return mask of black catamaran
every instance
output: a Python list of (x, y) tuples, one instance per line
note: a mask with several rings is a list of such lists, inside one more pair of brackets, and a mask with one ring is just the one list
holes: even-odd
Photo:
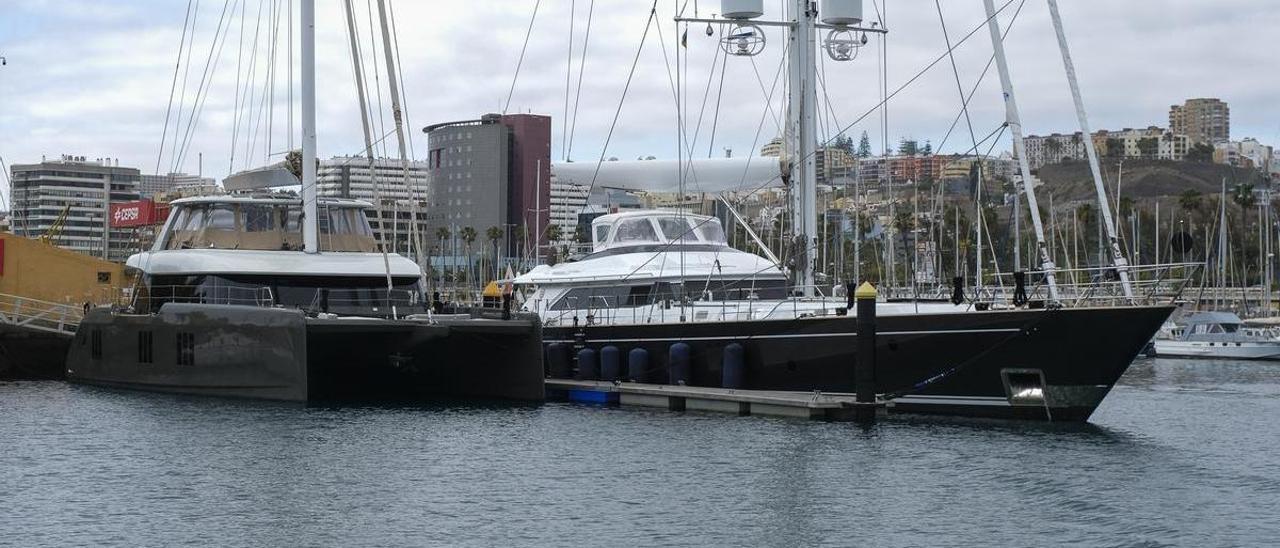
[[(314, 1), (302, 0), (302, 131), (301, 178), (281, 167), (256, 170), (237, 179), (253, 189), (227, 196), (175, 200), (170, 218), (150, 250), (130, 257), (128, 264), (140, 281), (129, 307), (91, 310), (81, 323), (67, 360), (67, 379), (76, 382), (155, 391), (299, 401), (432, 397), (474, 397), (542, 400), (543, 386), (539, 323), (536, 317), (488, 319), (466, 315), (431, 315), (419, 264), (379, 247), (364, 212), (373, 205), (353, 200), (318, 198), (316, 176)], [(301, 198), (266, 191), (280, 183), (302, 186)]]

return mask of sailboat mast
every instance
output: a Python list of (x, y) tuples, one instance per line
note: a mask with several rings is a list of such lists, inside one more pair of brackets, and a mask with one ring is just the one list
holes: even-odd
[(810, 0), (794, 0), (791, 5), (793, 23), (789, 28), (789, 113), (788, 128), (792, 153), (791, 171), (793, 227), (796, 241), (804, 246), (799, 252), (796, 281), (806, 298), (814, 296), (815, 281), (814, 277), (815, 239), (817, 232), (816, 205), (816, 132), (814, 122), (814, 114), (816, 103), (816, 33), (817, 3)]
[(407, 154), (399, 89), (400, 85), (400, 77), (395, 65), (389, 30), (385, 1), (378, 0), (378, 7), (382, 41), (388, 80), (394, 125), (397, 137), (399, 158), (402, 169), (403, 180), (410, 197), (410, 236), (414, 254), (420, 267), (422, 266), (422, 248), (421, 235), (418, 229), (418, 200), (414, 183), (411, 181)]
[(1003, 46), (1001, 33), (994, 6), (993, 0), (984, 0), (988, 26), (990, 32), (1004, 95), (1006, 110), (1006, 120), (1012, 133), (1015, 154), (1019, 159), (1024, 188), (1037, 240), (1037, 246), (1049, 293), (1049, 301), (1056, 303), (1059, 299), (1054, 264), (1048, 253), (1045, 241), (1043, 226), (1034, 191), (1034, 187), (1024, 143), (1019, 113), (1016, 102)]
[(314, 0), (301, 0), (301, 119), (302, 141), (302, 193), (304, 217), (303, 230), (304, 252), (314, 254), (319, 252), (318, 237), (318, 201), (316, 178), (316, 150), (317, 146), (315, 106), (315, 10)]
[[(1119, 274), (1122, 289), (1127, 300), (1133, 301), (1133, 294), (1128, 263), (1121, 250), (1114, 220), (1111, 215), (1094, 142), (1079, 88), (1071, 55), (1065, 36), (1058, 7), (1057, 0), (1047, 0), (1051, 16), (1070, 89), (1072, 94), (1088, 160), (1109, 245), (1112, 262)], [(1117, 192), (1117, 204), (1120, 199)]]

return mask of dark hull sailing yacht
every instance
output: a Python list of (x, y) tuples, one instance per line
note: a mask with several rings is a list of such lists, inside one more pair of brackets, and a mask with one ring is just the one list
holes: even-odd
[[(152, 248), (129, 259), (128, 266), (141, 274), (131, 305), (122, 309), (95, 309), (81, 322), (67, 359), (67, 378), (74, 382), (153, 391), (297, 401), (437, 397), (480, 397), (540, 401), (543, 397), (541, 333), (537, 317), (488, 319), (459, 315), (433, 315), (427, 307), (421, 267), (408, 259), (378, 248), (364, 211), (373, 205), (353, 200), (317, 198), (314, 77), (314, 1), (302, 1), (302, 146), (301, 178), (282, 168), (268, 168), (228, 178), (247, 193), (173, 201), (171, 215)], [(302, 198), (262, 190), (301, 182)]]
[[(718, 219), (669, 211), (639, 211), (602, 216), (593, 222), (596, 252), (574, 262), (538, 267), (514, 281), (533, 292), (524, 307), (543, 316), (548, 368), (553, 376), (571, 375), (575, 353), (588, 348), (603, 356), (607, 347), (624, 361), (641, 358), (646, 366), (633, 374), (622, 364), (625, 380), (672, 383), (671, 356), (674, 344), (689, 346), (688, 385), (766, 390), (853, 392), (857, 319), (843, 301), (785, 297), (786, 274), (768, 259), (728, 247)], [(1085, 421), (1172, 311), (1173, 306), (1063, 307), (997, 307), (980, 311), (968, 303), (931, 302), (883, 302), (878, 304), (876, 389), (895, 411), (1009, 418)], [(726, 349), (735, 344), (745, 367), (735, 385), (725, 384)]]
[[(815, 295), (814, 45), (818, 24), (814, 1), (791, 1), (788, 22), (759, 23), (788, 28), (790, 81), (786, 150), (783, 150), (782, 179), (789, 181), (795, 240), (803, 249), (792, 273), (770, 254), (769, 259), (729, 248), (718, 219), (672, 211), (615, 212), (592, 221), (593, 252), (578, 261), (538, 267), (514, 280), (530, 294), (524, 306), (542, 317), (551, 377), (583, 376), (576, 357), (591, 349), (601, 361), (599, 371), (609, 370), (619, 378), (608, 379), (762, 390), (853, 392), (857, 321), (850, 303)], [(1062, 307), (1045, 243), (992, 1), (985, 5), (1030, 214), (1036, 229), (1048, 296), (1031, 301), (881, 302), (877, 304), (875, 393), (891, 411), (988, 417), (1086, 421), (1173, 310), (1171, 304), (1137, 305), (1125, 276), (1125, 265), (1116, 257), (1125, 292), (1117, 306)], [(729, 20), (681, 19), (686, 23), (732, 25), (731, 36), (755, 36), (760, 32), (752, 20), (763, 12), (761, 2), (724, 2)], [(853, 27), (862, 19), (857, 0), (823, 1), (824, 27), (836, 32), (883, 32), (883, 29)], [(828, 41), (827, 47), (857, 47), (857, 40)], [(727, 42), (727, 54), (751, 49)], [(604, 367), (605, 355), (621, 363)]]

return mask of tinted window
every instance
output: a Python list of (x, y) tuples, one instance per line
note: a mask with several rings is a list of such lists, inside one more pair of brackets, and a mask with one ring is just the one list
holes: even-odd
[(241, 205), (241, 210), (244, 219), (245, 231), (250, 232), (264, 232), (273, 230), (273, 218), (275, 207), (269, 205), (247, 204)]
[(696, 230), (703, 240), (712, 243), (727, 243), (726, 237), (721, 225), (717, 220), (712, 219), (698, 225)]
[(615, 237), (615, 242), (658, 242), (658, 237), (649, 219), (645, 218), (632, 219), (625, 220), (619, 223), (617, 233)]
[(686, 220), (678, 217), (659, 217), (658, 222), (662, 230), (667, 241), (681, 241), (686, 242), (697, 241)]

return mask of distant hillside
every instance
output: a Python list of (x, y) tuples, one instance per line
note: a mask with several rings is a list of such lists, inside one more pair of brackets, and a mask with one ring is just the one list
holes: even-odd
[[(1255, 172), (1218, 164), (1153, 160), (1125, 160), (1123, 164), (1123, 178), (1121, 182), (1121, 194), (1138, 200), (1175, 197), (1190, 188), (1208, 195), (1220, 193), (1222, 180), (1226, 178), (1228, 189), (1239, 183), (1251, 183), (1259, 187), (1265, 182), (1261, 175)], [(1038, 177), (1059, 204), (1095, 199), (1094, 185), (1087, 161), (1078, 161), (1043, 166), (1038, 173)], [(1118, 161), (1108, 160), (1103, 163), (1103, 176), (1109, 194), (1114, 193), (1118, 169)]]

